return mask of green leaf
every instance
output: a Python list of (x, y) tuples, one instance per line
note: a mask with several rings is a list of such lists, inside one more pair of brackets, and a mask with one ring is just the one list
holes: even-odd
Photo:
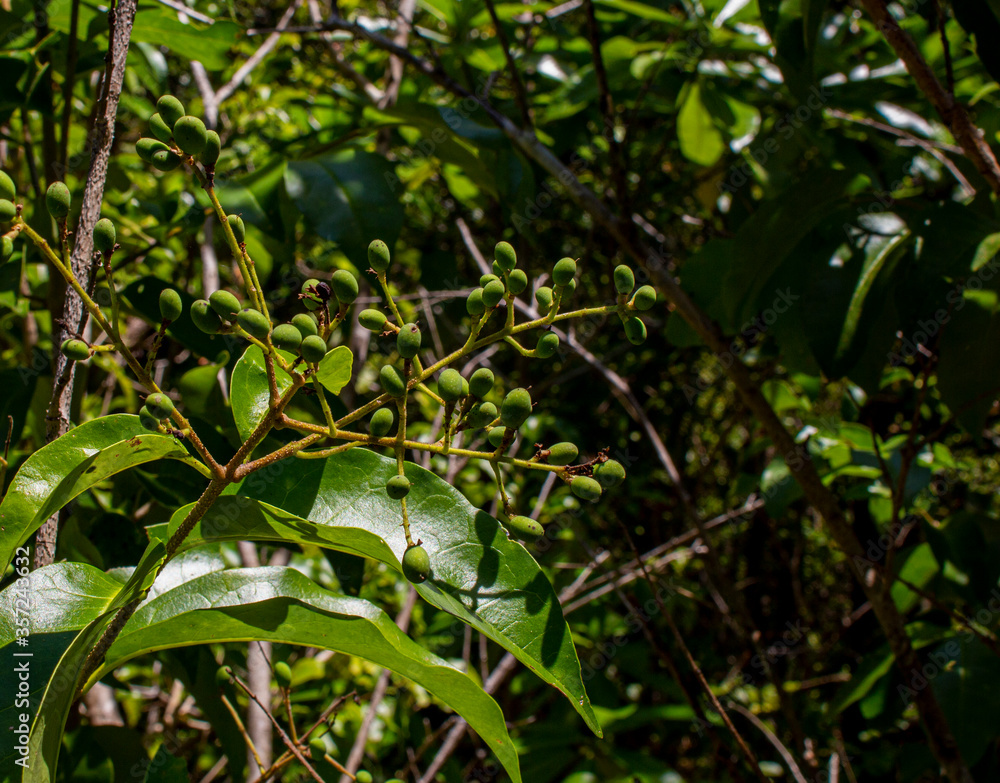
[(165, 746), (161, 745), (147, 770), (143, 783), (187, 783), (190, 779), (187, 772), (187, 764), (182, 760), (177, 758), (167, 751)]
[(725, 151), (726, 145), (722, 134), (716, 127), (711, 114), (702, 102), (700, 85), (696, 82), (691, 82), (683, 93), (682, 101), (677, 119), (677, 134), (681, 152), (689, 160), (701, 166), (710, 166), (717, 162)]
[(673, 27), (680, 25), (677, 17), (661, 9), (633, 0), (595, 0), (595, 4), (611, 9), (625, 12), (643, 19), (664, 23)]
[(351, 381), (354, 356), (349, 347), (341, 345), (328, 352), (318, 365), (316, 376), (322, 385), (333, 394), (337, 395)]
[(0, 563), (5, 568), (10, 562), (16, 549), (43, 524), (46, 519), (84, 491), (113, 475), (132, 467), (158, 459), (189, 459), (187, 451), (174, 437), (150, 433), (142, 428), (136, 415), (114, 414), (83, 424), (32, 454), (19, 469), (0, 505), (0, 529), (4, 533), (0, 545)]
[(235, 23), (223, 21), (206, 26), (191, 22), (181, 22), (175, 13), (165, 10), (155, 11), (147, 9), (136, 16), (132, 34), (132, 41), (152, 43), (161, 46), (165, 46), (186, 59), (199, 61), (209, 70), (221, 70), (232, 64), (228, 52), (237, 43), (237, 36), (243, 31)]
[[(230, 386), (230, 400), (237, 429), (242, 439), (246, 440), (268, 412), (270, 401), (268, 382), (263, 353), (259, 347), (251, 345), (238, 360), (232, 374)], [(291, 376), (276, 366), (275, 372), (278, 389), (281, 394), (292, 385)], [(278, 352), (282, 357), (290, 360), (294, 358), (290, 353)]]

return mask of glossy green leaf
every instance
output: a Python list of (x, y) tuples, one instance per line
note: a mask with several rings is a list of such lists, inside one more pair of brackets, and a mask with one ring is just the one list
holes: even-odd
[(234, 22), (220, 21), (208, 26), (189, 21), (181, 22), (174, 13), (165, 9), (158, 10), (148, 9), (136, 16), (132, 34), (132, 40), (152, 43), (161, 46), (165, 46), (186, 59), (200, 61), (208, 70), (220, 70), (232, 64), (228, 52), (237, 42), (237, 37), (242, 31)]
[(316, 376), (320, 383), (333, 394), (338, 394), (351, 381), (354, 358), (352, 351), (346, 346), (341, 345), (335, 348), (324, 356), (318, 366)]
[(716, 127), (712, 115), (701, 100), (701, 86), (696, 82), (691, 82), (684, 92), (677, 119), (677, 134), (681, 152), (689, 160), (701, 166), (710, 166), (717, 162), (725, 151), (726, 145), (721, 131)]
[[(251, 345), (238, 360), (232, 374), (230, 386), (230, 400), (237, 429), (242, 439), (246, 439), (266, 415), (270, 402), (268, 381), (263, 352), (256, 345)], [(275, 371), (279, 392), (283, 392), (291, 386), (292, 380), (288, 374), (276, 366)], [(292, 355), (285, 352), (278, 352), (283, 358), (292, 359)]]

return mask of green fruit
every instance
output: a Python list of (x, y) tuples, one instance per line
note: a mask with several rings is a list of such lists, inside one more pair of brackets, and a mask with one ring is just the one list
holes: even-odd
[(396, 368), (390, 365), (384, 365), (380, 371), (380, 380), (383, 388), (390, 396), (397, 397), (403, 397), (406, 392), (406, 384), (402, 376)]
[(501, 241), (495, 247), (494, 256), (496, 261), (504, 271), (509, 272), (515, 268), (517, 262), (516, 258), (516, 254), (513, 247), (505, 241)]
[(608, 489), (616, 487), (624, 481), (626, 474), (623, 466), (615, 460), (609, 460), (594, 467), (593, 473), (594, 477), (604, 489)]
[(407, 579), (412, 582), (418, 584), (426, 581), (430, 573), (430, 561), (429, 556), (425, 549), (421, 546), (410, 546), (404, 553), (402, 561), (403, 572)]
[(326, 755), (326, 744), (322, 738), (313, 738), (309, 743), (309, 748), (313, 758), (321, 758)]
[(480, 288), (475, 288), (469, 295), (467, 299), (466, 306), (467, 312), (474, 316), (481, 315), (486, 311), (486, 306), (483, 300), (483, 293), (484, 289)]
[(268, 319), (264, 314), (257, 310), (249, 308), (245, 308), (238, 313), (237, 317), (237, 321), (240, 327), (250, 335), (258, 340), (265, 341), (271, 329), (271, 325)]
[(481, 399), (488, 395), (494, 386), (495, 380), (493, 372), (487, 368), (478, 368), (472, 375), (469, 380), (469, 393), (478, 398)]
[(504, 274), (504, 270), (498, 262), (494, 261), (491, 266), (492, 270), (492, 274), (500, 280)]
[(552, 276), (556, 286), (567, 286), (575, 277), (577, 269), (576, 262), (570, 258), (563, 258), (554, 265)]
[(325, 340), (321, 337), (317, 335), (308, 335), (303, 338), (300, 348), (301, 355), (306, 362), (313, 364), (319, 363), (325, 356), (327, 352), (327, 345)]
[(385, 272), (390, 264), (390, 252), (388, 247), (384, 241), (380, 240), (375, 240), (370, 243), (367, 251), (369, 266), (377, 272)]
[(240, 312), (241, 305), (237, 297), (229, 291), (223, 290), (217, 290), (210, 295), (209, 302), (213, 310), (218, 313), (221, 317), (228, 321), (235, 321), (238, 313)]
[(386, 490), (390, 498), (395, 499), (402, 499), (410, 492), (411, 482), (404, 476), (397, 475), (392, 477), (387, 481)]
[(616, 290), (619, 294), (626, 295), (630, 293), (633, 289), (635, 284), (634, 275), (631, 269), (626, 265), (618, 265), (614, 271), (614, 283)]
[(90, 358), (91, 353), (88, 344), (82, 340), (70, 338), (64, 341), (61, 346), (61, 352), (69, 359), (73, 361), (84, 361)]
[(602, 491), (600, 483), (592, 478), (584, 476), (577, 476), (571, 480), (570, 486), (572, 493), (581, 499), (592, 502), (596, 502), (600, 498)]
[(504, 399), (500, 411), (501, 422), (507, 427), (515, 429), (521, 426), (532, 412), (532, 402), (529, 392), (521, 387), (509, 392)]
[(389, 408), (380, 408), (373, 413), (370, 422), (370, 434), (376, 437), (384, 437), (392, 428), (394, 420), (394, 416), (393, 411)]
[(322, 301), (314, 294), (310, 291), (320, 284), (319, 279), (311, 278), (304, 281), (301, 288), (301, 293), (306, 295), (302, 300), (306, 308), (310, 310), (318, 310), (322, 305)]
[(462, 377), (462, 397), (467, 397), (470, 393), (470, 386), (469, 381)]
[(235, 238), (238, 244), (242, 244), (245, 243), (245, 225), (242, 219), (239, 215), (232, 214), (227, 216), (227, 220), (233, 232)]
[(461, 374), (456, 370), (452, 368), (448, 368), (441, 373), (438, 379), (438, 391), (441, 397), (447, 402), (455, 402), (461, 398), (463, 389)]
[(292, 678), (292, 673), (291, 668), (287, 662), (283, 661), (277, 661), (274, 665), (275, 678), (279, 686), (286, 689), (290, 686)]
[(632, 299), (630, 304), (640, 311), (646, 311), (653, 307), (656, 301), (656, 290), (651, 286), (645, 285), (638, 289)]
[(508, 290), (512, 295), (517, 296), (526, 290), (528, 283), (528, 279), (526, 273), (522, 270), (516, 269), (510, 272), (508, 279)]
[(277, 325), (271, 333), (271, 341), (274, 346), (279, 349), (291, 352), (297, 351), (302, 341), (302, 336), (298, 329), (290, 323)]
[(499, 280), (490, 281), (483, 289), (482, 298), (484, 304), (487, 309), (491, 309), (497, 306), (504, 297), (505, 293), (505, 285)]
[(177, 320), (181, 315), (183, 311), (183, 303), (180, 295), (175, 289), (167, 288), (162, 290), (159, 296), (159, 309), (162, 320), (172, 322)]
[(494, 427), (489, 430), (487, 434), (487, 440), (494, 449), (501, 447), (503, 440), (506, 431), (504, 427)]
[(577, 459), (579, 451), (576, 445), (569, 442), (560, 442), (553, 445), (548, 449), (549, 453), (547, 458), (547, 462), (552, 465), (562, 466), (571, 464)]
[(214, 168), (221, 154), (221, 140), (217, 132), (209, 129), (206, 133), (206, 143), (204, 148), (199, 157), (204, 166), (209, 169)]
[(412, 359), (418, 352), (421, 345), (421, 332), (418, 326), (412, 323), (408, 323), (403, 326), (397, 334), (397, 349), (401, 357), (408, 359)]
[(14, 220), (17, 215), (17, 206), (12, 202), (5, 199), (0, 199), (0, 223), (7, 223)]
[(373, 778), (371, 774), (365, 770), (359, 770), (355, 776), (355, 783), (373, 783)]
[(218, 333), (222, 329), (223, 325), (222, 319), (217, 312), (214, 311), (208, 301), (203, 299), (199, 299), (192, 304), (190, 312), (191, 318), (197, 328), (205, 333), (212, 334)]
[(14, 245), (11, 237), (4, 235), (0, 241), (0, 263), (3, 263), (10, 259), (14, 251)]
[(366, 329), (375, 333), (381, 333), (384, 329), (388, 317), (382, 312), (374, 309), (365, 309), (359, 315), (359, 323)]
[(495, 280), (500, 282), (501, 278), (497, 275), (492, 273), (482, 275), (479, 281), (479, 287), (485, 287), (489, 283)]
[(295, 326), (300, 332), (303, 338), (314, 335), (318, 335), (318, 326), (314, 318), (307, 313), (298, 313), (291, 320), (291, 324)]
[(497, 417), (497, 408), (492, 402), (483, 402), (475, 405), (471, 408), (467, 416), (467, 423), (470, 428), (475, 429), (482, 428), (493, 422)]
[(346, 270), (337, 270), (332, 276), (330, 284), (339, 303), (344, 306), (352, 304), (357, 298), (359, 291), (358, 280), (352, 273)]
[(174, 403), (167, 395), (161, 392), (157, 392), (149, 395), (146, 399), (145, 406), (149, 413), (155, 418), (161, 420), (168, 418), (174, 412)]
[(577, 282), (575, 278), (563, 288), (562, 293), (562, 301), (565, 302), (569, 300), (575, 292), (577, 287)]
[(160, 97), (157, 102), (156, 108), (161, 117), (168, 126), (172, 128), (179, 119), (184, 116), (185, 112), (183, 105), (177, 98), (172, 95), (167, 94)]
[(641, 319), (637, 317), (632, 317), (625, 322), (624, 327), (627, 339), (634, 345), (640, 345), (646, 340), (647, 334), (645, 325)]
[(158, 152), (169, 152), (169, 147), (160, 140), (147, 137), (139, 138), (135, 148), (138, 155), (144, 160), (151, 163), (153, 160), (153, 155)]
[(172, 137), (172, 133), (171, 129), (163, 119), (159, 113), (154, 113), (149, 119), (149, 128), (154, 136), (164, 142), (169, 142)]
[(116, 229), (114, 224), (109, 218), (101, 218), (95, 225), (93, 232), (94, 247), (100, 252), (104, 254), (111, 253), (115, 247), (116, 241)]
[(517, 515), (512, 517), (507, 521), (506, 526), (516, 539), (528, 541), (535, 541), (543, 535), (544, 531), (540, 523), (529, 517)]
[(54, 219), (59, 220), (65, 219), (69, 213), (71, 202), (71, 195), (67, 186), (62, 182), (53, 182), (48, 188), (46, 192), (45, 201), (48, 212)]
[(555, 354), (559, 347), (560, 343), (560, 337), (554, 332), (546, 332), (541, 335), (536, 344), (535, 352), (537, 357), (542, 358), (549, 358)]
[(547, 286), (542, 286), (537, 289), (535, 293), (535, 298), (539, 311), (546, 314), (551, 307), (553, 299), (553, 293), (551, 288)]
[(159, 431), (161, 421), (151, 415), (145, 406), (140, 408), (139, 415), (140, 423), (143, 428), (149, 431)]
[(14, 183), (10, 176), (4, 172), (0, 170), (0, 199), (11, 201), (15, 201), (16, 189)]
[(227, 666), (220, 666), (216, 673), (216, 682), (221, 688), (232, 681), (232, 677)]
[(152, 153), (150, 161), (155, 168), (160, 171), (165, 172), (173, 171), (183, 163), (183, 158), (168, 149), (166, 150), (159, 150)]
[(177, 120), (173, 127), (173, 136), (178, 147), (188, 155), (197, 155), (203, 151), (207, 143), (207, 130), (203, 121), (197, 117), (186, 115)]

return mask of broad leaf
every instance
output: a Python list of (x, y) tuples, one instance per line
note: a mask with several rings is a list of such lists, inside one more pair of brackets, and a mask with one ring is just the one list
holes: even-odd
[(200, 61), (208, 70), (221, 70), (232, 64), (228, 52), (237, 42), (237, 36), (243, 33), (234, 22), (222, 21), (206, 26), (192, 22), (181, 22), (175, 13), (164, 9), (157, 11), (147, 9), (136, 17), (131, 39), (167, 47), (185, 59)]
[[(242, 439), (246, 440), (268, 412), (270, 403), (269, 388), (263, 353), (257, 346), (251, 345), (238, 360), (232, 374), (230, 388), (230, 395), (233, 414), (238, 431)], [(276, 365), (275, 372), (279, 392), (283, 392), (291, 386), (293, 379)], [(283, 357), (289, 359), (293, 358), (291, 354), (280, 352)]]
[(327, 353), (318, 365), (316, 376), (319, 381), (327, 390), (336, 395), (349, 383), (351, 379), (354, 359), (352, 351), (346, 346), (339, 346)]
[(677, 134), (681, 152), (689, 160), (701, 166), (710, 166), (717, 162), (725, 151), (726, 145), (722, 134), (716, 126), (711, 114), (701, 99), (701, 88), (697, 82), (692, 82), (685, 91), (677, 118)]

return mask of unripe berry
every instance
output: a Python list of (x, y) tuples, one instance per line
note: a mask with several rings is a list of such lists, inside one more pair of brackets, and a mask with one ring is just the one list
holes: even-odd
[(462, 380), (462, 397), (467, 397), (470, 393), (470, 385), (468, 380), (463, 377)]
[(245, 225), (242, 219), (239, 215), (231, 214), (227, 216), (227, 220), (233, 232), (235, 238), (238, 244), (243, 244), (245, 241)]
[(370, 267), (377, 272), (384, 272), (388, 269), (390, 262), (390, 252), (388, 247), (384, 241), (380, 240), (374, 240), (369, 245), (367, 254)]
[(494, 373), (489, 368), (478, 368), (472, 375), (469, 380), (469, 392), (474, 396), (481, 399), (488, 395), (493, 388), (495, 383)]
[(577, 289), (577, 281), (574, 277), (562, 290), (562, 302), (568, 302)]
[(169, 142), (172, 137), (172, 133), (171, 129), (163, 119), (159, 113), (154, 113), (149, 119), (149, 128), (153, 136), (164, 142)]
[(296, 351), (299, 347), (302, 341), (302, 336), (298, 329), (290, 323), (277, 325), (271, 333), (271, 342), (276, 348), (290, 352)]
[(275, 679), (280, 688), (287, 688), (290, 686), (292, 678), (292, 672), (288, 663), (284, 661), (277, 661), (274, 665)]
[(236, 296), (230, 292), (225, 290), (217, 290), (210, 295), (209, 302), (213, 310), (223, 318), (228, 321), (234, 321), (241, 308), (241, 304)]
[(206, 144), (199, 157), (200, 160), (206, 168), (213, 169), (218, 161), (221, 153), (221, 140), (217, 132), (209, 129), (206, 133)]
[(173, 136), (178, 147), (188, 155), (196, 155), (203, 151), (207, 143), (207, 130), (203, 121), (197, 117), (188, 115), (180, 118), (173, 126)]
[(469, 295), (466, 302), (466, 309), (469, 314), (475, 316), (481, 315), (485, 312), (486, 308), (483, 298), (484, 288), (475, 288)]
[(160, 426), (160, 421), (155, 417), (151, 415), (146, 407), (142, 406), (139, 411), (139, 418), (141, 426), (148, 431), (158, 431)]
[(313, 364), (319, 363), (325, 356), (327, 352), (327, 345), (325, 340), (318, 335), (308, 335), (303, 338), (300, 348), (301, 355), (306, 362)]
[(237, 317), (237, 321), (240, 327), (250, 335), (258, 340), (265, 341), (271, 329), (271, 325), (268, 319), (264, 314), (257, 310), (249, 308), (245, 308), (238, 313)]
[(646, 328), (642, 320), (637, 317), (632, 317), (625, 322), (624, 327), (627, 339), (634, 345), (641, 345), (646, 339), (647, 335)]
[(307, 295), (302, 300), (306, 308), (310, 310), (316, 310), (322, 306), (322, 301), (309, 289), (314, 289), (320, 285), (320, 280), (311, 278), (304, 281), (301, 288), (301, 294)]
[(616, 487), (624, 481), (626, 474), (623, 466), (617, 460), (609, 460), (594, 467), (593, 473), (594, 477), (604, 489), (608, 489)]
[(380, 379), (382, 387), (390, 396), (397, 397), (403, 397), (406, 392), (406, 384), (402, 376), (396, 368), (390, 365), (384, 365), (380, 371)]
[(501, 267), (505, 271), (509, 272), (515, 268), (517, 262), (515, 250), (509, 243), (502, 241), (495, 246), (494, 256), (496, 261)]
[(570, 442), (561, 442), (553, 445), (548, 449), (549, 453), (547, 458), (547, 462), (552, 465), (562, 466), (571, 464), (578, 458), (578, 449), (576, 445)]
[(0, 170), (0, 199), (11, 201), (15, 201), (16, 189), (14, 183), (10, 176), (4, 172)]
[(509, 392), (504, 399), (500, 411), (501, 422), (507, 427), (515, 429), (521, 426), (532, 412), (532, 402), (529, 392), (521, 387)]
[(492, 274), (499, 279), (501, 279), (504, 273), (504, 269), (500, 265), (498, 262), (494, 261), (491, 266), (492, 270)]
[(506, 429), (503, 427), (494, 427), (489, 430), (487, 434), (487, 440), (494, 449), (499, 448), (502, 444)]
[(363, 770), (359, 770), (355, 776), (355, 783), (373, 783), (373, 778), (370, 772)]
[(482, 299), (484, 304), (487, 309), (491, 309), (497, 306), (504, 297), (505, 293), (505, 288), (503, 283), (499, 280), (495, 280), (489, 282), (483, 289)]
[(357, 298), (359, 291), (358, 281), (352, 273), (346, 270), (337, 270), (332, 276), (330, 284), (339, 303), (346, 306), (352, 304)]
[(90, 358), (91, 353), (88, 344), (81, 340), (72, 338), (64, 341), (61, 345), (61, 352), (69, 359), (73, 361), (84, 361)]
[(92, 235), (95, 249), (103, 254), (111, 253), (115, 247), (116, 239), (116, 229), (113, 222), (107, 218), (102, 218), (95, 224)]
[(162, 96), (158, 99), (156, 107), (159, 114), (166, 124), (172, 128), (179, 119), (184, 116), (185, 112), (183, 104), (177, 98), (172, 95), (167, 94)]
[(641, 311), (646, 311), (653, 307), (656, 301), (656, 291), (652, 286), (644, 285), (634, 295), (630, 303), (637, 309)]
[(540, 523), (530, 517), (517, 515), (509, 518), (506, 526), (513, 536), (518, 539), (531, 542), (536, 540), (543, 535), (544, 531)]
[(183, 311), (183, 304), (179, 293), (175, 289), (167, 288), (162, 290), (159, 296), (159, 309), (162, 320), (172, 322), (177, 320), (181, 315)]
[(291, 322), (300, 332), (303, 338), (318, 334), (318, 327), (316, 322), (312, 316), (307, 313), (299, 313), (292, 317)]
[(397, 475), (392, 477), (387, 481), (386, 490), (389, 497), (393, 499), (402, 499), (410, 492), (411, 482), (404, 476)]
[(376, 333), (381, 333), (384, 329), (388, 317), (382, 312), (374, 309), (365, 309), (359, 315), (359, 322), (364, 328)]
[(183, 162), (182, 158), (171, 150), (160, 150), (156, 151), (151, 154), (150, 161), (155, 168), (162, 172), (167, 172), (172, 171), (179, 167)]
[(71, 195), (67, 186), (62, 182), (53, 182), (48, 188), (46, 192), (45, 201), (48, 212), (54, 219), (59, 220), (65, 219), (70, 211), (71, 199)]
[(430, 573), (430, 561), (429, 556), (425, 549), (421, 546), (410, 546), (404, 553), (402, 560), (403, 572), (407, 579), (413, 583), (419, 584), (426, 581)]
[(560, 342), (559, 336), (554, 332), (545, 332), (539, 338), (537, 342), (535, 352), (537, 357), (542, 358), (549, 358), (555, 354), (558, 349)]
[(418, 326), (412, 323), (408, 323), (403, 326), (397, 334), (397, 349), (401, 357), (405, 359), (412, 359), (419, 351), (421, 344), (421, 332)]
[(513, 296), (518, 296), (526, 290), (528, 283), (528, 279), (526, 273), (522, 270), (516, 269), (510, 272), (508, 279), (508, 290)]
[(217, 333), (221, 330), (223, 325), (222, 318), (212, 309), (210, 304), (207, 300), (199, 299), (192, 304), (190, 312), (191, 318), (196, 327), (200, 330), (209, 334), (213, 334)]
[(160, 420), (168, 418), (174, 412), (174, 405), (172, 400), (165, 394), (161, 392), (157, 392), (149, 395), (146, 399), (145, 406), (149, 413), (155, 418)]
[(216, 682), (220, 688), (231, 682), (232, 682), (232, 677), (227, 666), (220, 666), (216, 673)]
[(10, 259), (14, 251), (14, 246), (12, 238), (9, 236), (4, 235), (0, 240), (0, 263), (4, 263)]
[(570, 486), (572, 493), (581, 499), (592, 502), (596, 502), (600, 498), (602, 491), (600, 483), (592, 478), (584, 476), (576, 476), (571, 481)]
[(153, 160), (153, 155), (158, 152), (169, 152), (169, 147), (161, 141), (157, 139), (148, 137), (143, 137), (137, 141), (135, 149), (140, 158), (151, 163)]
[(535, 292), (535, 298), (539, 311), (544, 314), (548, 312), (551, 307), (553, 299), (553, 293), (551, 288), (547, 286), (540, 286)]
[(12, 202), (5, 199), (0, 199), (0, 223), (8, 223), (14, 220), (17, 215), (17, 206)]
[(458, 371), (452, 368), (448, 368), (441, 373), (438, 379), (438, 391), (441, 397), (447, 402), (455, 402), (462, 397), (462, 376)]
[(619, 294), (625, 295), (629, 294), (633, 290), (635, 282), (632, 270), (626, 265), (618, 265), (614, 271), (614, 283), (616, 290)]
[(391, 430), (394, 420), (394, 416), (393, 411), (389, 408), (380, 408), (373, 413), (370, 422), (370, 434), (376, 437), (384, 437)]
[(485, 287), (489, 283), (495, 280), (499, 281), (501, 279), (498, 275), (490, 273), (491, 274), (485, 274), (480, 277), (479, 284), (480, 287)]
[(470, 409), (467, 418), (467, 423), (470, 428), (477, 429), (487, 426), (497, 418), (497, 408), (492, 402), (483, 402), (475, 405)]
[(567, 286), (575, 278), (577, 267), (575, 260), (568, 258), (563, 258), (555, 264), (552, 275), (554, 283), (558, 286)]

